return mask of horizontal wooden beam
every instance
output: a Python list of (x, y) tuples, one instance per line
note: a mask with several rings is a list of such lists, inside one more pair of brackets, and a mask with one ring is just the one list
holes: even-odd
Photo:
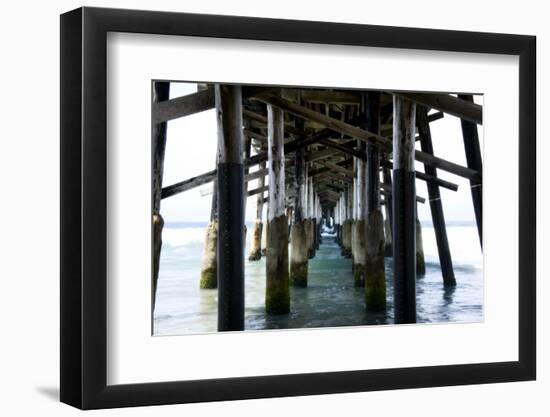
[(442, 112), (437, 112), (430, 115), (428, 115), (428, 122), (433, 122), (438, 120), (444, 118), (444, 113)]
[(264, 177), (268, 174), (268, 170), (266, 167), (265, 169), (261, 169), (253, 172), (249, 172), (249, 173), (245, 175), (245, 181), (251, 181), (259, 178)]
[[(275, 95), (267, 94), (257, 98), (259, 100), (277, 107), (296, 116), (323, 124), (329, 129), (348, 135), (363, 141), (377, 146), (387, 152), (391, 152), (392, 148), (392, 140), (383, 136), (367, 131), (309, 109), (284, 99)], [(429, 165), (465, 178), (481, 181), (481, 176), (479, 172), (474, 170), (434, 156), (420, 151), (415, 151), (415, 159)]]
[[(458, 191), (458, 185), (454, 183), (444, 180), (440, 178), (429, 175), (419, 171), (415, 171), (416, 178), (420, 179), (426, 182), (432, 182), (444, 188), (454, 191)], [(380, 161), (381, 166), (386, 168), (393, 169), (393, 163), (385, 159)]]
[(153, 103), (152, 108), (152, 123), (155, 124), (169, 121), (178, 118), (194, 114), (214, 108), (214, 89), (206, 89), (195, 93), (157, 103)]
[[(268, 174), (268, 170), (267, 168), (265, 169), (259, 170), (245, 175), (245, 182), (250, 182)], [(213, 192), (213, 188), (208, 188), (200, 190), (201, 196), (211, 195)], [(187, 191), (189, 189), (195, 188), (198, 186), (192, 185), (191, 187), (183, 191)], [(211, 181), (207, 181), (207, 183), (213, 181), (213, 178)]]
[(164, 199), (179, 193), (190, 190), (210, 182), (214, 180), (217, 174), (217, 170), (213, 170), (205, 173), (168, 186), (162, 188), (161, 198)]
[[(383, 194), (390, 195), (392, 194), (392, 187), (386, 184), (382, 183), (380, 183), (380, 187), (382, 191)], [(418, 196), (416, 196), (416, 201), (423, 204), (425, 203), (426, 199), (422, 197)]]
[[(351, 155), (357, 158), (362, 160), (366, 160), (366, 155), (365, 153), (355, 149), (354, 147), (346, 146), (337, 143), (329, 139), (323, 139), (318, 142), (324, 145), (330, 147), (343, 153)], [(355, 142), (354, 140), (350, 142)]]
[[(307, 154), (305, 158), (306, 162), (312, 162), (332, 156), (336, 154), (340, 153), (340, 151), (335, 149), (336, 148), (328, 148), (330, 149), (325, 149), (313, 152)], [(351, 142), (355, 143), (357, 141), (353, 140), (352, 140), (347, 143)]]
[(265, 136), (248, 129), (244, 128), (246, 129), (243, 129), (243, 134), (253, 139), (259, 140), (263, 142), (267, 143), (267, 137)]
[(247, 197), (248, 197), (268, 191), (269, 187), (267, 186), (262, 186), (264, 187), (260, 187), (247, 191)]
[(321, 90), (301, 89), (301, 96), (302, 100), (309, 102), (318, 103), (328, 103), (351, 104), (359, 104), (361, 99), (360, 92), (344, 91)]
[(455, 116), (465, 120), (479, 124), (482, 124), (482, 106), (450, 95), (451, 94), (423, 93), (414, 93), (394, 92), (393, 94), (403, 97), (407, 99)]
[[(168, 100), (152, 104), (152, 120), (153, 124), (165, 122), (215, 108), (214, 95), (214, 88), (209, 88), (198, 92)], [(247, 98), (251, 98), (268, 92), (272, 92), (275, 88), (252, 86), (242, 86), (242, 95), (243, 99)]]
[[(260, 114), (247, 109), (243, 109), (243, 116), (250, 119), (263, 124), (267, 127), (267, 117)], [(285, 133), (289, 133), (298, 136), (307, 136), (308, 132), (305, 132), (293, 126), (285, 124), (284, 131), (285, 129)]]

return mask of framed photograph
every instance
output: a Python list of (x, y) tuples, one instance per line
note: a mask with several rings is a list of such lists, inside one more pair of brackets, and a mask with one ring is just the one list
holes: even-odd
[(535, 380), (536, 374), (536, 221), (535, 38), (531, 36), (227, 16), (92, 8), (81, 8), (61, 15), (61, 402), (85, 409)]

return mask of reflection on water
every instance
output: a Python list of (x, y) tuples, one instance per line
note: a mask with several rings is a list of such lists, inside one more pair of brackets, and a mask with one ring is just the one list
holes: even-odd
[[(315, 258), (310, 259), (308, 288), (291, 288), (291, 313), (287, 315), (266, 315), (264, 309), (265, 283), (265, 259), (253, 262), (246, 261), (245, 280), (245, 330), (265, 329), (312, 328), (393, 323), (393, 307), (392, 258), (386, 258), (386, 278), (388, 307), (385, 313), (367, 313), (364, 304), (364, 288), (354, 288), (351, 270), (351, 260), (340, 257), (340, 249), (331, 237), (325, 236)], [(217, 331), (217, 290), (199, 290), (199, 275), (202, 247), (203, 229), (199, 228), (183, 239), (171, 239), (169, 228), (163, 246), (154, 327), (154, 335), (172, 335)], [(429, 229), (425, 229), (426, 275), (417, 280), (417, 319), (418, 323), (439, 322), (471, 322), (482, 321), (483, 280), (480, 261), (465, 263), (460, 262), (460, 257), (456, 256), (454, 268), (457, 284), (457, 288), (444, 288), (437, 257), (432, 255), (437, 250), (432, 250)], [(453, 228), (449, 228), (451, 238)]]

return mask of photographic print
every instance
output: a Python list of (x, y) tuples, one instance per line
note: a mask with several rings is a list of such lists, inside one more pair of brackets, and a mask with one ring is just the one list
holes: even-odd
[(532, 36), (353, 24), (85, 7), (61, 15), (61, 220), (60, 401), (82, 409), (219, 401), (535, 380), (536, 374), (536, 37)]
[[(404, 92), (329, 88), (240, 85), (198, 82), (152, 81), (152, 252), (153, 336), (165, 336), (215, 332), (221, 330), (274, 330), (415, 323), (460, 323), (483, 322), (482, 191), (481, 179), (483, 140), (482, 118), (483, 94)], [(219, 259), (224, 243), (219, 241), (220, 193), (229, 193), (231, 209), (243, 211), (245, 230), (225, 238), (233, 248), (242, 245), (241, 260), (233, 260), (233, 271), (226, 271)], [(405, 184), (411, 185), (417, 196), (415, 205), (403, 203)], [(231, 175), (218, 172), (225, 166), (237, 171), (243, 187), (233, 187)], [(231, 275), (224, 287), (225, 300), (220, 300), (220, 276)], [(226, 307), (226, 318), (219, 314)]]

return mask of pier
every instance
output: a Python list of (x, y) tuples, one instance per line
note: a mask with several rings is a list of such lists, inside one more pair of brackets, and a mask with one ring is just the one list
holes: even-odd
[[(482, 160), (477, 128), (482, 122), (482, 107), (474, 103), (472, 95), (435, 94), (307, 88), (285, 88), (219, 84), (200, 84), (197, 93), (169, 99), (170, 82), (153, 82), (152, 107), (152, 200), (152, 271), (153, 309), (157, 286), (164, 220), (161, 215), (161, 200), (212, 183), (210, 222), (206, 230), (201, 272), (196, 284), (205, 290), (218, 288), (218, 331), (244, 331), (245, 316), (245, 259), (253, 263), (265, 257), (265, 310), (267, 314), (288, 315), (292, 310), (291, 288), (299, 288), (301, 293), (307, 292), (310, 279), (310, 264), (320, 247), (323, 230), (329, 231), (335, 242), (329, 248), (343, 258), (350, 258), (351, 285), (363, 291), (364, 310), (373, 314), (386, 311), (389, 291), (393, 298), (394, 320), (397, 324), (417, 322), (416, 283), (426, 271), (421, 224), (418, 219), (417, 204), (429, 204), (436, 239), (443, 286), (453, 288), (456, 284), (440, 189), (458, 191), (458, 184), (438, 177), (438, 170), (469, 180), (479, 238), (482, 243)], [(215, 108), (218, 137), (217, 153), (211, 157), (216, 168), (172, 184), (163, 184), (163, 168), (168, 121)], [(444, 117), (457, 117), (461, 120), (466, 166), (435, 156), (430, 124)], [(251, 230), (246, 230), (244, 216), (246, 204), (254, 204), (255, 219)], [(391, 292), (387, 285), (385, 261), (393, 259)], [(421, 181), (427, 184), (427, 195), (418, 195), (416, 184)], [(249, 252), (245, 254), (245, 236), (251, 232), (252, 242)], [(267, 205), (267, 217), (262, 217)]]

